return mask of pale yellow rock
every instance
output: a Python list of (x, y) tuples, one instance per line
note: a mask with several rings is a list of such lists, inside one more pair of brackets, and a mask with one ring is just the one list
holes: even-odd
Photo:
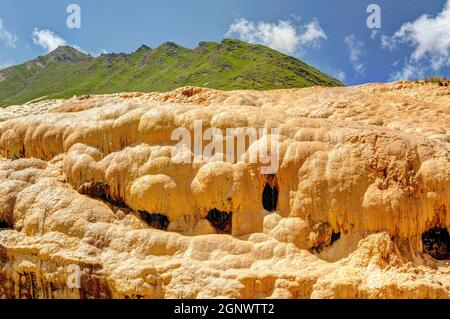
[[(296, 298), (450, 298), (450, 261), (433, 259), (423, 251), (422, 234), (435, 227), (450, 229), (450, 94), (450, 88), (431, 84), (405, 82), (344, 88), (311, 88), (294, 90), (225, 92), (198, 88), (182, 88), (170, 93), (128, 93), (43, 102), (0, 110), (0, 170), (0, 225), (6, 226), (0, 232), (0, 297), (9, 298)], [(171, 157), (177, 142), (171, 140), (174, 129), (185, 128), (194, 136), (195, 121), (203, 121), (203, 129), (251, 128), (280, 129), (279, 169), (274, 177), (261, 173), (261, 165), (246, 162), (263, 144), (247, 144), (240, 163), (207, 162), (205, 157), (196, 157), (195, 163), (178, 163)], [(262, 198), (266, 184), (278, 188), (278, 204), (274, 212), (265, 211)], [(213, 209), (232, 214), (230, 223), (223, 229), (209, 221)], [(74, 265), (80, 268), (81, 290), (68, 286)], [(276, 134), (272, 134), (264, 139), (270, 147)], [(232, 141), (224, 138), (220, 141), (227, 145)], [(181, 155), (191, 157), (191, 149)]]

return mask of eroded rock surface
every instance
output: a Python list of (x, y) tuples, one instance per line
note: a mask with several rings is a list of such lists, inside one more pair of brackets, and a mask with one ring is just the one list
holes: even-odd
[[(0, 151), (3, 157), (0, 161), (0, 298), (205, 298), (216, 297), (251, 298), (450, 298), (449, 230), (450, 216), (447, 212), (450, 201), (450, 88), (434, 84), (399, 82), (346, 88), (314, 88), (260, 92), (252, 91), (225, 92), (196, 88), (183, 88), (170, 93), (143, 94), (139, 93), (93, 96), (25, 105), (17, 115), (15, 107), (0, 111)], [(195, 120), (201, 120), (205, 128), (225, 129), (243, 127), (280, 129), (280, 169), (273, 175), (262, 175), (259, 165), (245, 163), (208, 162), (204, 157), (194, 164), (176, 163), (171, 156), (176, 141), (171, 140), (171, 133), (180, 126), (193, 132)], [(70, 288), (67, 283), (74, 265), (81, 270), (81, 289)], [(247, 157), (253, 146), (247, 145)]]

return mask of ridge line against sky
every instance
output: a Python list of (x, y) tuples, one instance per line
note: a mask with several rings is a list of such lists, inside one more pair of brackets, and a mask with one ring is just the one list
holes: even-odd
[[(225, 37), (237, 38), (252, 43), (265, 45), (281, 52), (294, 56), (350, 85), (368, 82), (380, 82), (402, 79), (414, 79), (437, 74), (446, 76), (450, 75), (450, 0), (404, 0), (395, 2), (371, 0), (297, 1), (292, 0), (268, 1), (261, 5), (255, 0), (242, 1), (232, 0), (222, 3), (213, 3), (203, 0), (188, 4), (178, 0), (168, 2), (135, 0), (131, 4), (121, 0), (113, 1), (100, 0), (95, 3), (84, 0), (71, 2), (65, 1), (43, 0), (30, 3), (25, 0), (4, 0), (0, 6), (0, 68), (21, 63), (52, 51), (61, 45), (69, 45), (94, 56), (109, 52), (132, 52), (143, 43), (156, 48), (161, 42), (172, 41), (187, 47), (195, 47), (199, 41), (212, 41), (219, 42)], [(69, 14), (66, 9), (73, 3), (81, 9), (81, 28), (69, 29), (66, 22)], [(380, 28), (370, 29), (366, 21), (371, 14), (367, 9), (373, 3), (381, 8)], [(174, 34), (159, 42), (154, 40), (162, 34)]]

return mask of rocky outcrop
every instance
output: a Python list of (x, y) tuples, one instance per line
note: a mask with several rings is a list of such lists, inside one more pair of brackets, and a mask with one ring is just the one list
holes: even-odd
[[(220, 297), (245, 298), (450, 298), (450, 270), (448, 232), (450, 228), (450, 159), (449, 155), (450, 89), (433, 84), (399, 82), (391, 84), (374, 84), (349, 88), (316, 88), (259, 92), (253, 91), (224, 92), (198, 88), (183, 88), (170, 93), (132, 93), (78, 98), (25, 105), (17, 116), (10, 110), (0, 111), (0, 151), (4, 158), (0, 165), (0, 298), (198, 298)], [(172, 140), (172, 132), (181, 128), (195, 136), (195, 122), (201, 120), (203, 130), (210, 128), (223, 132), (230, 128), (252, 128), (279, 129), (279, 169), (273, 174), (262, 173), (262, 164), (247, 162), (262, 143), (246, 143), (242, 160), (231, 163), (193, 154), (188, 150), (184, 155), (193, 160), (193, 164), (175, 160), (173, 154), (177, 142)], [(67, 284), (72, 278), (79, 279), (79, 289)], [(273, 134), (262, 138), (269, 144), (275, 143)], [(224, 134), (221, 143), (230, 143)]]

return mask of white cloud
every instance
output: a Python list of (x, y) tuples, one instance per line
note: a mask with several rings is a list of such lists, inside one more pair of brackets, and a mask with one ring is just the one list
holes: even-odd
[(425, 70), (423, 67), (411, 62), (407, 60), (406, 60), (402, 69), (391, 74), (389, 79), (390, 81), (407, 80), (414, 80), (422, 78), (425, 76)]
[(339, 69), (333, 73), (333, 76), (340, 81), (343, 82), (346, 80), (346, 76), (345, 72)]
[(316, 47), (319, 46), (321, 40), (326, 40), (327, 38), (324, 32), (316, 19), (308, 24), (298, 28), (289, 20), (281, 20), (276, 23), (257, 22), (257, 23), (243, 19), (238, 19), (230, 27), (226, 36), (232, 36), (236, 35), (242, 40), (251, 43), (265, 45), (279, 51), (287, 53), (293, 53), (299, 49), (301, 45), (307, 46), (311, 45)]
[(36, 27), (33, 31), (32, 36), (33, 42), (37, 45), (41, 46), (48, 53), (52, 52), (53, 51), (60, 46), (68, 45), (67, 44), (67, 42), (62, 38), (53, 32), (47, 29), (39, 30)]
[(17, 35), (7, 30), (4, 25), (2, 19), (0, 19), (0, 38), (4, 43), (6, 47), (15, 48), (17, 43), (18, 39)]
[(390, 51), (391, 51), (395, 50), (397, 45), (396, 46), (396, 41), (391, 37), (384, 35), (382, 35), (381, 40), (381, 44), (382, 48), (387, 49)]
[(73, 45), (69, 43), (61, 37), (54, 33), (54, 32), (47, 29), (40, 30), (35, 28), (32, 34), (33, 41), (35, 44), (40, 46), (48, 53), (52, 52), (60, 46), (64, 46), (67, 45), (72, 47), (81, 52), (86, 54), (90, 54), (95, 57), (97, 57), (104, 53), (107, 53), (107, 51), (103, 49), (97, 52), (91, 53), (85, 50), (77, 45)]
[(358, 40), (357, 39), (353, 33), (352, 35), (346, 36), (344, 40), (347, 45), (349, 53), (350, 53), (350, 62), (352, 63), (354, 71), (359, 75), (363, 75), (365, 72), (365, 64), (362, 60), (366, 53), (363, 42)]
[(450, 0), (448, 0), (442, 11), (434, 17), (427, 15), (422, 15), (414, 21), (405, 23), (391, 36), (382, 36), (382, 47), (386, 49), (392, 50), (396, 49), (399, 44), (405, 44), (413, 48), (408, 63), (405, 64), (405, 71), (411, 70), (411, 66), (417, 69), (421, 64), (423, 66), (428, 65), (433, 71), (437, 71), (443, 67), (450, 66)]
[(103, 54), (107, 54), (110, 53), (106, 50), (105, 49), (101, 49), (101, 50), (91, 53), (90, 54), (94, 57), (98, 57)]
[(327, 37), (323, 30), (320, 26), (317, 20), (315, 20), (306, 25), (304, 32), (300, 35), (300, 43), (303, 44), (309, 45), (310, 44), (314, 46), (319, 46), (321, 40), (327, 40)]
[(260, 22), (256, 24), (245, 19), (240, 19), (231, 25), (227, 34), (227, 35), (238, 34), (239, 38), (247, 42), (263, 44), (277, 50), (289, 53), (294, 52), (299, 44), (299, 37), (295, 28), (289, 21), (280, 21), (276, 24)]
[(377, 36), (379, 32), (379, 30), (377, 29), (373, 29), (371, 32), (370, 37), (373, 41)]

